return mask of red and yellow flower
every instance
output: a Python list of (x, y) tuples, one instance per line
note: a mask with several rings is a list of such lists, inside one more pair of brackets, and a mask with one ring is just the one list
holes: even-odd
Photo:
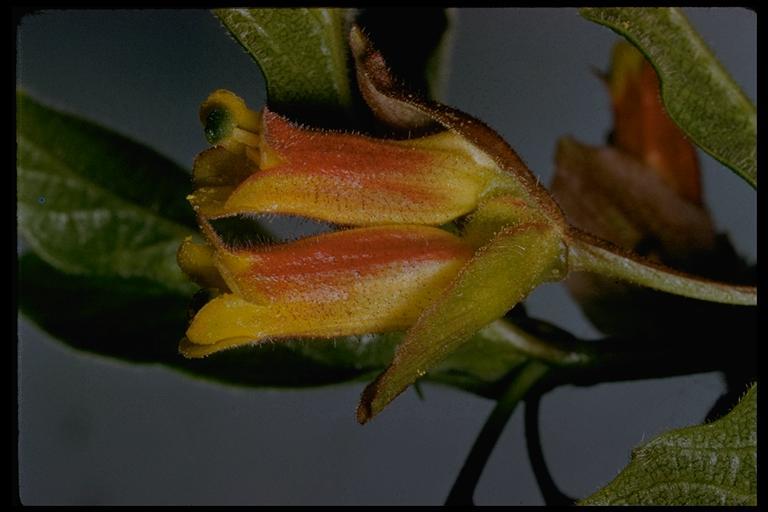
[[(452, 130), (409, 140), (378, 139), (358, 134), (323, 131), (302, 127), (265, 108), (260, 114), (249, 110), (240, 98), (226, 91), (215, 91), (200, 110), (208, 138), (216, 146), (200, 154), (194, 165), (194, 192), (188, 197), (198, 215), (206, 243), (184, 241), (177, 256), (181, 268), (201, 285), (218, 291), (216, 296), (197, 312), (179, 348), (184, 356), (196, 358), (241, 345), (297, 337), (328, 338), (345, 335), (408, 330), (390, 371), (377, 380), (377, 391), (358, 413), (363, 422), (476, 331), (502, 315), (542, 281), (564, 275), (565, 251), (559, 226), (538, 213), (534, 200), (521, 193), (521, 187), (488, 156)], [(341, 230), (277, 245), (227, 246), (210, 222), (231, 215), (292, 214), (345, 226)], [(463, 230), (445, 228), (445, 224), (468, 215)]]
[[(568, 226), (557, 204), (512, 150), (495, 132), (475, 119), (447, 107), (400, 96), (372, 73), (366, 74), (365, 51), (352, 39), (361, 84), (369, 102), (396, 101), (411, 118), (428, 116), (446, 128), (439, 133), (405, 140), (380, 139), (352, 133), (332, 132), (302, 127), (265, 108), (261, 113), (250, 110), (240, 98), (227, 91), (215, 91), (202, 106), (201, 117), (212, 148), (200, 154), (194, 164), (194, 191), (188, 198), (197, 213), (205, 242), (184, 241), (177, 256), (180, 266), (195, 281), (214, 292), (214, 297), (196, 313), (179, 348), (184, 356), (198, 358), (241, 345), (296, 338), (322, 338), (392, 331), (406, 331), (390, 366), (365, 389), (358, 410), (358, 421), (365, 422), (484, 326), (504, 315), (542, 282), (563, 279), (570, 269), (594, 272), (694, 298), (739, 304), (755, 304), (756, 289), (699, 280), (646, 262)], [(217, 218), (267, 214), (294, 215), (332, 223), (342, 229), (282, 244), (235, 247), (224, 242), (212, 225)]]

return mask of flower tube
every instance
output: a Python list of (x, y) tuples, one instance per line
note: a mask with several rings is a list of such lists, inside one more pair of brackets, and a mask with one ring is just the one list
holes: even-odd
[(302, 239), (291, 243), (262, 247), (231, 249), (216, 241), (213, 254), (188, 242), (180, 250), (179, 261), (183, 269), (194, 276), (210, 276), (213, 272), (203, 266), (214, 267), (226, 283), (228, 291), (212, 300), (199, 311), (193, 320), (179, 349), (186, 357), (200, 357), (225, 349), (276, 338), (325, 337), (404, 330), (413, 324), (426, 306), (434, 301), (472, 255), (472, 248), (457, 237), (445, 231), (427, 226), (403, 225), (352, 229)]
[(195, 165), (195, 191), (189, 198), (198, 213), (210, 219), (234, 215), (267, 213), (296, 215), (344, 225), (429, 224), (440, 225), (473, 211), (483, 196), (501, 189), (512, 189), (516, 185), (499, 170), (493, 161), (460, 136), (450, 131), (408, 140), (378, 139), (357, 134), (326, 131), (304, 128), (265, 108), (261, 114), (245, 109), (243, 101), (230, 93), (218, 90), (205, 103), (203, 109), (209, 139), (220, 146), (201, 155)]

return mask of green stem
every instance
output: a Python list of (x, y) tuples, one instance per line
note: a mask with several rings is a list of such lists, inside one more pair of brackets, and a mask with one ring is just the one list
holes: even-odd
[(525, 397), (528, 391), (547, 374), (549, 367), (542, 363), (533, 361), (526, 364), (514, 377), (489, 416), (474, 444), (456, 480), (446, 501), (446, 505), (471, 505), (475, 488), (490, 455), (514, 410), (521, 399)]
[[(515, 323), (502, 319), (494, 322), (485, 327), (482, 332), (487, 336), (500, 338), (509, 343), (522, 353), (532, 358), (557, 366), (575, 367), (592, 365), (597, 361), (598, 355), (593, 348), (595, 344), (581, 340), (554, 326), (545, 322), (532, 319), (519, 320)], [(563, 341), (555, 341), (555, 337), (559, 338)], [(538, 332), (545, 329), (546, 333)], [(527, 325), (517, 325), (523, 322)]]
[(569, 245), (569, 270), (592, 272), (606, 277), (629, 282), (635, 284), (686, 297), (714, 302), (738, 305), (757, 305), (756, 287), (731, 285), (713, 281), (680, 272), (664, 266), (641, 260), (635, 255), (571, 227)]

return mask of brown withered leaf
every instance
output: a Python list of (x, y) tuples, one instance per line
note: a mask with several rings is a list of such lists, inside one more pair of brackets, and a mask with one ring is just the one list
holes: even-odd
[[(556, 154), (556, 172), (551, 189), (571, 225), (656, 261), (680, 270), (714, 279), (747, 284), (752, 281), (748, 267), (737, 256), (726, 237), (716, 234), (708, 212), (702, 207), (679, 196), (655, 170), (641, 163), (626, 153), (612, 147), (592, 147), (564, 137), (558, 144)], [(648, 336), (680, 328), (690, 333), (692, 329), (691, 319), (706, 319), (714, 322), (729, 315), (742, 315), (725, 306), (694, 301), (608, 279), (597, 274), (573, 272), (566, 281), (569, 291), (593, 324), (606, 334)], [(706, 324), (697, 320), (696, 325), (702, 326)]]
[(425, 98), (404, 88), (403, 84), (392, 74), (381, 52), (376, 49), (363, 31), (357, 26), (353, 26), (350, 32), (350, 45), (354, 59), (358, 86), (364, 99), (378, 120), (394, 128), (414, 134), (442, 127), (460, 135), (493, 160), (499, 168), (513, 175), (523, 197), (546, 213), (554, 222), (564, 223), (562, 212), (550, 195), (512, 147), (492, 129), (479, 120), (461, 111)]
[(708, 212), (703, 208), (679, 196), (655, 170), (626, 153), (612, 147), (593, 147), (582, 144), (571, 138), (563, 138), (558, 142), (555, 159), (556, 171), (551, 190), (572, 225), (628, 249), (634, 249), (649, 244), (656, 247), (660, 261), (670, 258), (677, 260), (685, 259), (689, 254), (713, 249), (715, 241), (715, 231)]
[(373, 48), (368, 37), (361, 28), (355, 26), (350, 33), (350, 43), (356, 63), (355, 67), (359, 90), (374, 116), (378, 121), (397, 131), (415, 134), (421, 134), (435, 129), (440, 126), (428, 115), (410, 103), (393, 98), (391, 94), (384, 94), (380, 91), (401, 91), (405, 89), (405, 85), (392, 73), (381, 52)]

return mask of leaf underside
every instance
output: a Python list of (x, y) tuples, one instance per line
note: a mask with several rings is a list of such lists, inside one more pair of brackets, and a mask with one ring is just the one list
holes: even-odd
[(351, 109), (353, 98), (349, 81), (347, 47), (343, 31), (345, 10), (337, 8), (242, 8), (238, 9), (217, 9), (213, 11), (230, 33), (256, 61), (261, 68), (267, 83), (269, 107), (286, 114), (301, 113), (309, 117), (323, 118), (320, 114), (337, 113)]

